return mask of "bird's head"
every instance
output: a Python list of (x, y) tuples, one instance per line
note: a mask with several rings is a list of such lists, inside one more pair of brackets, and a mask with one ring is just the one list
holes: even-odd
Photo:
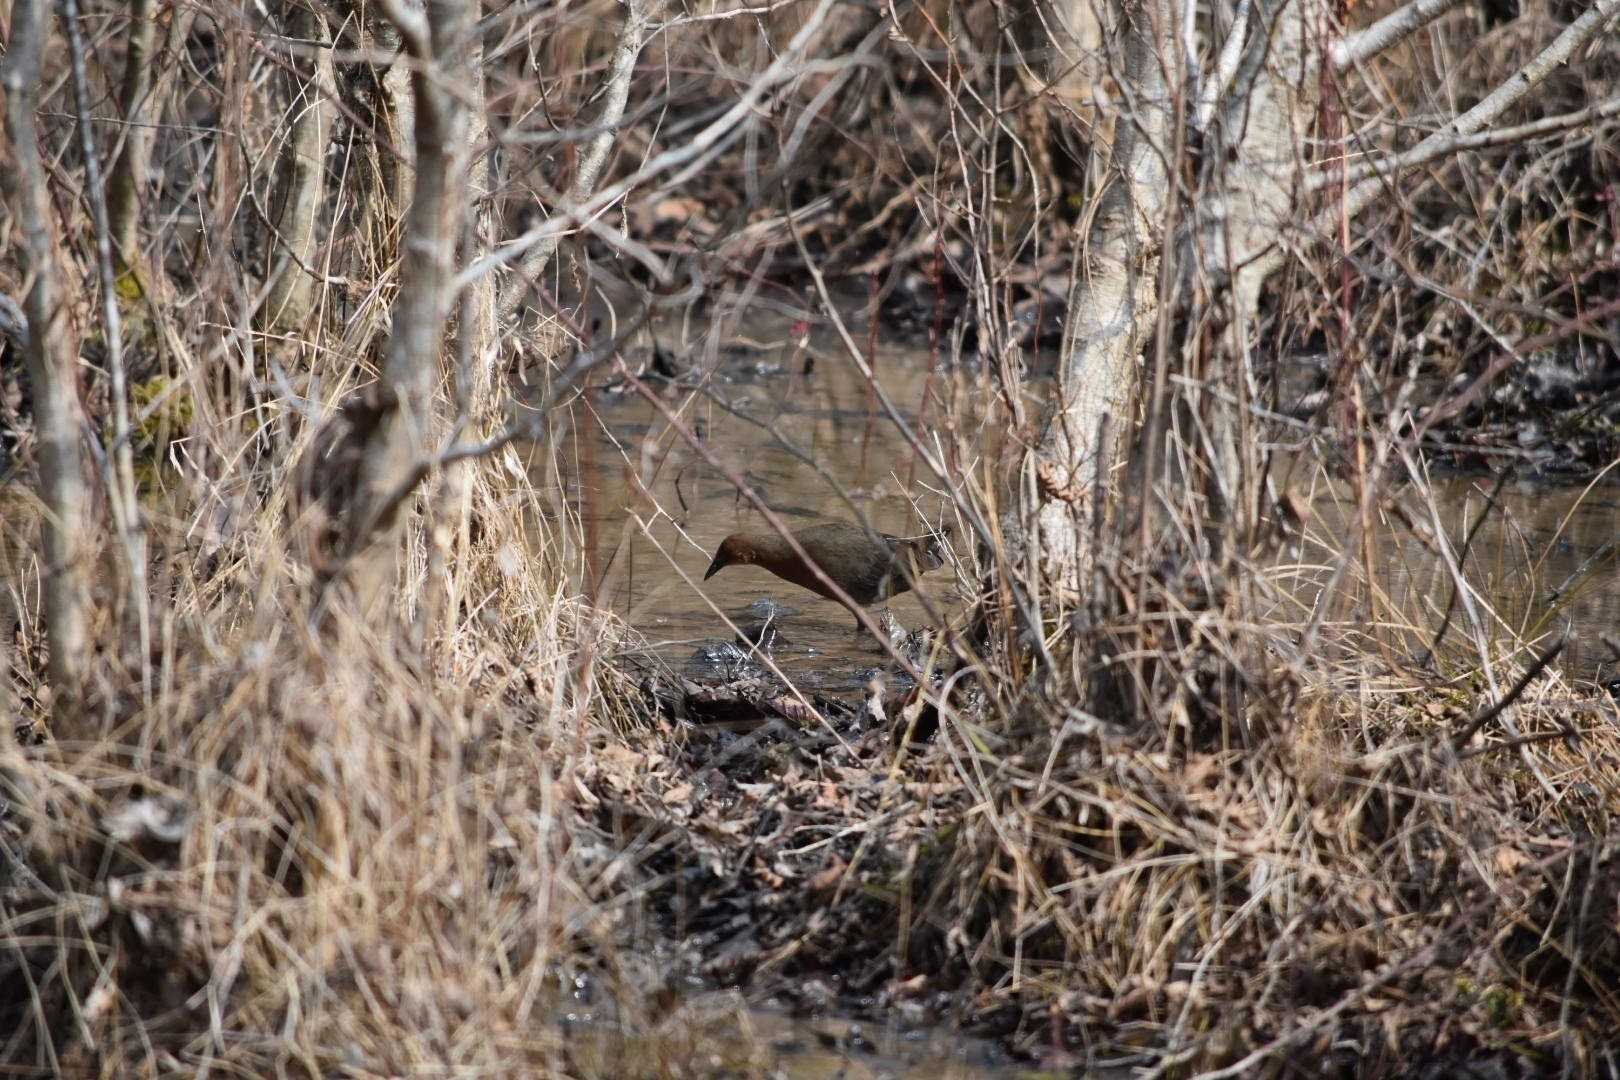
[(735, 564), (746, 565), (756, 562), (756, 554), (753, 544), (742, 534), (733, 534), (722, 541), (713, 558), (709, 567), (704, 576), (705, 581), (726, 567)]

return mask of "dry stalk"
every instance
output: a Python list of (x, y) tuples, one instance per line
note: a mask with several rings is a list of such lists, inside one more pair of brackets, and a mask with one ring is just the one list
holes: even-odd
[(114, 440), (110, 446), (106, 484), (113, 516), (125, 560), (132, 622), (136, 631), (141, 694), (150, 693), (151, 613), (147, 582), (146, 538), (137, 501), (123, 336), (115, 279), (113, 240), (90, 113), (89, 90), (77, 0), (63, 0), (62, 18), (69, 44), (73, 88), (81, 146), (85, 167), (85, 183), (94, 232), (95, 256), (110, 382)]
[(38, 437), (38, 471), (46, 516), (41, 525), (43, 537), (41, 572), (53, 691), (57, 707), (65, 714), (73, 709), (85, 674), (89, 648), (86, 574), (92, 543), (81, 452), (76, 353), (53, 233), (55, 217), (40, 156), (35, 117), (41, 80), (41, 58), (47, 37), (44, 5), (36, 0), (20, 0), (12, 9), (12, 36), (1, 79), (6, 91), (6, 130), (15, 167), (1, 173), (19, 211), (25, 266), (31, 279), (25, 303), (29, 334), (26, 348)]

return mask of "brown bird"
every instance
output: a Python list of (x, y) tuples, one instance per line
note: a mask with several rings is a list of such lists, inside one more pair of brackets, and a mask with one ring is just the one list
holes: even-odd
[[(906, 539), (870, 531), (856, 524), (833, 522), (800, 529), (791, 534), (813, 563), (842, 588), (858, 605), (867, 606), (910, 590), (918, 576), (943, 564), (945, 554), (939, 541), (932, 537)], [(755, 565), (831, 600), (839, 600), (782, 536), (773, 531), (731, 534), (722, 541), (705, 575), (705, 581), (729, 565)]]

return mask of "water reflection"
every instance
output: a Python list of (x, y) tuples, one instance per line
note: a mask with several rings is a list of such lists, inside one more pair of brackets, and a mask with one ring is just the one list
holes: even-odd
[[(576, 1023), (569, 1026), (570, 1055), (583, 1075), (668, 1075), (670, 1062), (690, 1061), (707, 1076), (763, 1076), (797, 1080), (1039, 1080), (1070, 1074), (1016, 1063), (996, 1043), (937, 1026), (911, 1027), (828, 1016), (798, 1017), (770, 1010), (742, 1008), (732, 995), (699, 995), (684, 1003), (674, 1022), (648, 1035), (629, 1035), (608, 1024)], [(1123, 1069), (1087, 1073), (1110, 1080), (1130, 1075)]]
[[(634, 393), (593, 393), (570, 406), (555, 463), (590, 534), (588, 585), (678, 667), (703, 644), (732, 639), (719, 611), (742, 625), (750, 605), (767, 597), (799, 610), (781, 623), (777, 662), (812, 688), (853, 689), (884, 657), (874, 640), (856, 636), (844, 610), (755, 568), (741, 568), (704, 584), (701, 577), (718, 542), (734, 530), (765, 527), (761, 516), (737, 492), (724, 471), (739, 473), (790, 526), (865, 515), (879, 530), (906, 534), (919, 529), (917, 511), (938, 518), (941, 502), (928, 488), (935, 484), (830, 331), (799, 335), (789, 317), (763, 317), (751, 323), (752, 345), (720, 353), (716, 378), (702, 391), (664, 387), (662, 401), (702, 438), (719, 469), (674, 434), (659, 409)], [(1570, 676), (1612, 678), (1617, 670), (1599, 634), (1620, 629), (1620, 566), (1613, 543), (1620, 534), (1620, 486), (1577, 488), (1508, 483), (1468, 549), (1464, 570), (1490, 638), (1569, 635), (1560, 666)], [(1452, 579), (1444, 561), (1403, 522), (1380, 516), (1359, 551), (1348, 601), (1333, 606), (1329, 638), (1350, 644), (1371, 630), (1381, 651), (1402, 664), (1423, 655), (1451, 600)], [(929, 438), (953, 405), (961, 444), (979, 456), (951, 462), (989, 484), (985, 462), (1001, 461), (1009, 431), (981, 419), (998, 390), (991, 373), (937, 364), (924, 345), (875, 340), (872, 361), (880, 382), (914, 430)], [(1304, 542), (1269, 572), (1288, 597), (1271, 614), (1306, 624), (1351, 530), (1355, 503), (1347, 484), (1307, 462), (1292, 464), (1288, 480), (1310, 509)], [(1484, 507), (1493, 478), (1450, 476), (1432, 483), (1442, 528), (1455, 552)], [(923, 599), (943, 610), (961, 606), (947, 572), (938, 572), (890, 605), (904, 626), (929, 622)], [(1459, 603), (1440, 654), (1472, 655), (1476, 630)], [(1400, 497), (1425, 528), (1429, 512), (1409, 484)]]
[[(1568, 639), (1557, 664), (1567, 677), (1582, 680), (1614, 678), (1617, 658), (1600, 635), (1620, 633), (1620, 565), (1615, 542), (1620, 535), (1620, 487), (1603, 483), (1590, 488), (1509, 481), (1500, 485), (1490, 476), (1439, 476), (1430, 482), (1445, 540), (1476, 600), (1477, 628), (1463, 596), (1453, 600), (1455, 579), (1441, 545), (1421, 539), (1409, 524), (1380, 517), (1366, 534), (1369, 541), (1354, 570), (1359, 579), (1368, 561), (1376, 569), (1370, 588), (1359, 588), (1354, 603), (1334, 612), (1347, 645), (1367, 634), (1398, 664), (1421, 659), (1433, 646), (1450, 609), (1450, 623), (1437, 650), (1444, 671), (1447, 657), (1464, 666), (1476, 653), (1479, 638), (1498, 644), (1512, 637), (1546, 647), (1559, 638)], [(1356, 501), (1347, 486), (1312, 470), (1303, 484), (1313, 517), (1297, 562), (1279, 564), (1276, 574), (1303, 606), (1316, 604), (1343, 547), (1355, 533)], [(1433, 538), (1432, 519), (1424, 492), (1408, 484), (1399, 494), (1412, 522)]]
[[(852, 618), (840, 607), (754, 567), (737, 567), (706, 583), (701, 579), (717, 546), (729, 532), (769, 527), (726, 476), (728, 470), (742, 477), (791, 528), (826, 520), (866, 520), (881, 531), (910, 536), (922, 530), (920, 513), (938, 520), (942, 501), (926, 489), (938, 483), (886, 415), (878, 398), (823, 331), (804, 344), (783, 319), (755, 350), (723, 358), (719, 376), (700, 391), (661, 387), (664, 403), (701, 439), (719, 468), (672, 431), (659, 409), (635, 393), (593, 394), (572, 404), (555, 464), (593, 538), (589, 574), (598, 601), (609, 605), (649, 638), (676, 667), (704, 641), (732, 639), (720, 611), (740, 625), (757, 621), (750, 607), (767, 598), (796, 611), (782, 620), (775, 656), (783, 670), (813, 686), (847, 690), (861, 684), (863, 671), (880, 664), (885, 656), (874, 639), (854, 633)], [(910, 346), (881, 344), (874, 365), (896, 408), (915, 430), (927, 431), (941, 418), (943, 401), (970, 418), (986, 390), (979, 374), (938, 368), (930, 379), (927, 352)], [(927, 625), (930, 604), (936, 613), (958, 606), (948, 571), (939, 571), (887, 605), (904, 627)], [(968, 432), (993, 449), (989, 432)], [(802, 373), (806, 356), (814, 359), (810, 375)]]

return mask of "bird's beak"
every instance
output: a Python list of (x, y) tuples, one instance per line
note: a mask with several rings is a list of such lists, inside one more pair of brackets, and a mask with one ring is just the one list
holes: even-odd
[(714, 558), (704, 576), (704, 580), (708, 580), (728, 564), (724, 557), (723, 553), (717, 552)]

